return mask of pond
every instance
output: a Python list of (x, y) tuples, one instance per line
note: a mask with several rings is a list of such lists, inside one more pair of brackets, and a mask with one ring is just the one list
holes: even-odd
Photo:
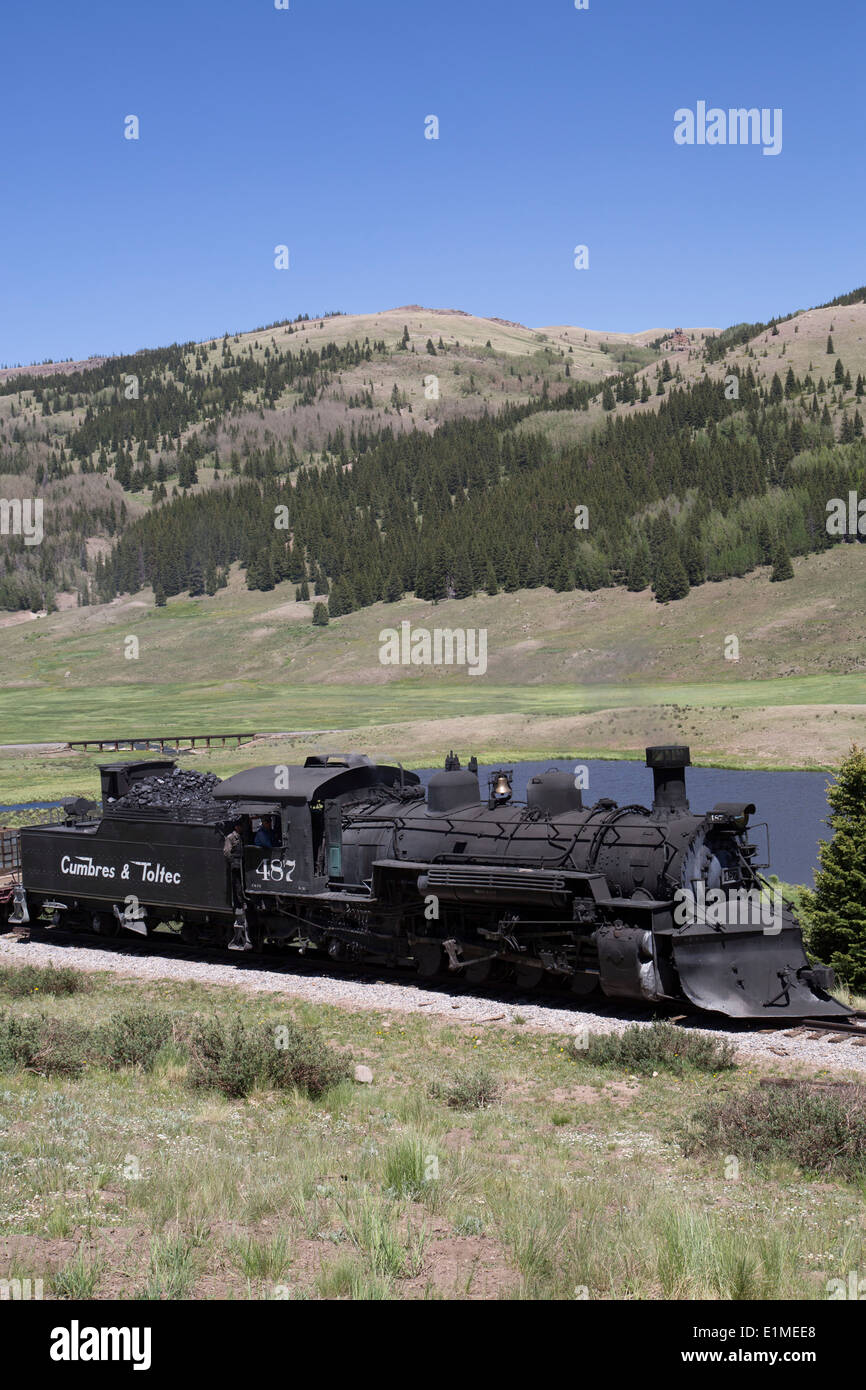
[[(691, 767), (686, 769), (686, 788), (691, 810), (700, 814), (722, 801), (753, 801), (757, 810), (750, 823), (755, 830), (754, 841), (759, 847), (759, 861), (766, 859), (766, 833), (756, 827), (768, 826), (770, 871), (786, 882), (812, 884), (812, 871), (818, 867), (818, 842), (831, 836), (825, 821), (829, 814), (826, 791), (831, 775), (822, 772), (748, 771)], [(578, 765), (588, 768), (588, 785), (582, 795), (586, 806), (605, 796), (622, 805), (635, 803), (650, 807), (653, 794), (653, 777), (642, 761), (616, 760), (548, 760), (478, 766), (482, 797), (488, 792), (488, 775), (500, 767), (514, 770), (513, 785), (515, 800), (524, 800), (529, 778), (550, 768), (573, 772)], [(425, 785), (435, 768), (418, 773)]]

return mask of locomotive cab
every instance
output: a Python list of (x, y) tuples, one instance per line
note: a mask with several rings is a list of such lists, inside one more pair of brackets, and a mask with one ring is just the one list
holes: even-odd
[(314, 896), (342, 890), (344, 883), (342, 830), (344, 807), (376, 788), (419, 783), (417, 775), (396, 767), (378, 765), (360, 754), (326, 754), (307, 757), (303, 767), (267, 765), (242, 772), (225, 780), (214, 793), (215, 800), (235, 802), (242, 813), (271, 816), (278, 829), (279, 847), (265, 849), (249, 844), (244, 849), (244, 874), (247, 893), (264, 898), (276, 896)]

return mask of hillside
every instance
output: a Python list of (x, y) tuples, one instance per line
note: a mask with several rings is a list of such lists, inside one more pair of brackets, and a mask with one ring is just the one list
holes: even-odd
[[(0, 688), (74, 690), (81, 687), (139, 685), (143, 683), (276, 681), (304, 685), (385, 685), (399, 683), (432, 688), (456, 674), (446, 666), (423, 668), (380, 663), (380, 633), (408, 620), (414, 628), (484, 628), (487, 633), (486, 671), (468, 685), (605, 687), (663, 683), (767, 681), (811, 675), (866, 677), (861, 621), (866, 605), (866, 546), (843, 546), (796, 561), (793, 581), (772, 585), (766, 566), (742, 578), (701, 585), (684, 602), (658, 605), (647, 588), (638, 594), (614, 587), (589, 593), (555, 593), (547, 587), (433, 603), (411, 597), (354, 611), (321, 630), (312, 626), (313, 600), (297, 602), (294, 584), (283, 582), (267, 593), (249, 590), (237, 565), (224, 589), (192, 599), (186, 593), (157, 609), (150, 590), (85, 608), (72, 607), (31, 621), (11, 615), (4, 620)], [(739, 637), (739, 661), (725, 660), (724, 645), (729, 633)], [(124, 641), (130, 634), (139, 638), (139, 658), (124, 660)]]
[[(323, 600), (335, 579), (341, 592), (329, 600), (333, 616), (408, 592), (428, 599), (546, 584), (560, 591), (650, 584), (660, 600), (682, 597), (690, 584), (742, 574), (771, 559), (781, 537), (794, 555), (824, 546), (821, 506), (829, 479), (838, 490), (856, 482), (862, 456), (866, 305), (859, 290), (840, 303), (763, 325), (606, 335), (565, 325), (536, 330), (511, 322), (410, 305), (373, 315), (333, 315), (117, 358), (0, 372), (0, 489), (6, 499), (38, 497), (45, 506), (45, 538), (37, 551), (5, 535), (6, 569), (0, 580), (0, 608), (13, 611), (110, 598), (149, 583), (170, 597), (190, 586), (213, 593), (239, 559), (252, 589), (308, 580)], [(535, 513), (533, 530), (516, 556), (502, 541), (509, 515)], [(587, 534), (575, 535), (573, 511), (594, 504)], [(282, 535), (273, 535), (276, 506), (292, 514)], [(236, 498), (225, 492), (245, 478), (259, 485)]]
[[(864, 662), (860, 648), (866, 551), (826, 532), (826, 500), (866, 486), (862, 409), (866, 368), (866, 292), (765, 324), (616, 336), (562, 325), (540, 328), (411, 305), (374, 315), (302, 319), (212, 341), (0, 374), (0, 495), (43, 500), (46, 538), (38, 547), (5, 535), (0, 590), (4, 739), (24, 742), (102, 732), (158, 732), (181, 715), (189, 728), (342, 729), (377, 726), (406, 757), (428, 758), (442, 737), (475, 731), (490, 748), (545, 752), (576, 746), (628, 754), (678, 721), (715, 760), (826, 765), (859, 730)], [(405, 621), (419, 627), (485, 629), (487, 649), (484, 677), (380, 664), (380, 633)], [(791, 738), (800, 715), (812, 721), (807, 745)], [(725, 660), (729, 637), (739, 640), (739, 660)], [(140, 644), (137, 658), (124, 659), (130, 635)], [(843, 719), (829, 716), (835, 698), (847, 708)]]
[(45, 506), (45, 539), (37, 564), (20, 542), (1, 538), (12, 565), (0, 587), (0, 610), (35, 609), (53, 603), (60, 592), (89, 595), (96, 561), (128, 525), (157, 505), (162, 488), (191, 495), (225, 485), (246, 467), (251, 453), (265, 452), (281, 470), (338, 459), (345, 465), (373, 440), (418, 429), (428, 435), (442, 422), (528, 405), (575, 383), (597, 383), (619, 367), (635, 368), (658, 355), (646, 342), (659, 334), (611, 335), (575, 328), (539, 330), (461, 312), (408, 306), (371, 315), (340, 315), (281, 324), (204, 343), (141, 351), (131, 356), (0, 369), (0, 494), (7, 499), (41, 497)]

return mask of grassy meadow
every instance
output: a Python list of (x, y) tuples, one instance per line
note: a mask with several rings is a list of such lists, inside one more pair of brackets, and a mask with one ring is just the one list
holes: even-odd
[[(851, 1134), (847, 1169), (822, 1148), (790, 1155), (783, 1140), (768, 1151), (736, 1125), (776, 1104), (747, 1067), (732, 1067), (703, 1043), (677, 1033), (675, 1043), (644, 1034), (631, 1049), (602, 1042), (581, 1054), (566, 1037), (375, 1011), (353, 1012), (222, 988), (103, 975), (56, 979), (6, 966), (0, 979), (0, 1278), (42, 1279), (46, 1298), (569, 1299), (825, 1298), (826, 1281), (863, 1267), (863, 1136)], [(339, 1078), (319, 1095), (247, 1076), (237, 1095), (238, 1059), (201, 1077), (202, 1054), (185, 1051), (176, 1038), (205, 1018), (229, 1027), (241, 1008), (248, 1029), (313, 1028), (340, 1075), (360, 1063), (372, 1069), (372, 1085)], [(25, 1067), (10, 1059), (9, 1047), (29, 1018), (44, 1040)], [(723, 1153), (706, 1144), (708, 1107), (722, 1101)], [(104, 1040), (96, 1060), (76, 1051), (76, 1027)], [(165, 1042), (141, 1024), (142, 1011), (174, 1028)], [(800, 1108), (825, 1103), (806, 1096)]]

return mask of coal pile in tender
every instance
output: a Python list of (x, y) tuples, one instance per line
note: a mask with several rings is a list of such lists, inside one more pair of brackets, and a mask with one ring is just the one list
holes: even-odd
[(123, 797), (107, 801), (106, 808), (112, 811), (163, 810), (200, 819), (219, 821), (226, 820), (238, 813), (235, 802), (214, 801), (213, 794), (222, 781), (215, 774), (177, 768), (163, 775), (147, 777), (133, 783)]

